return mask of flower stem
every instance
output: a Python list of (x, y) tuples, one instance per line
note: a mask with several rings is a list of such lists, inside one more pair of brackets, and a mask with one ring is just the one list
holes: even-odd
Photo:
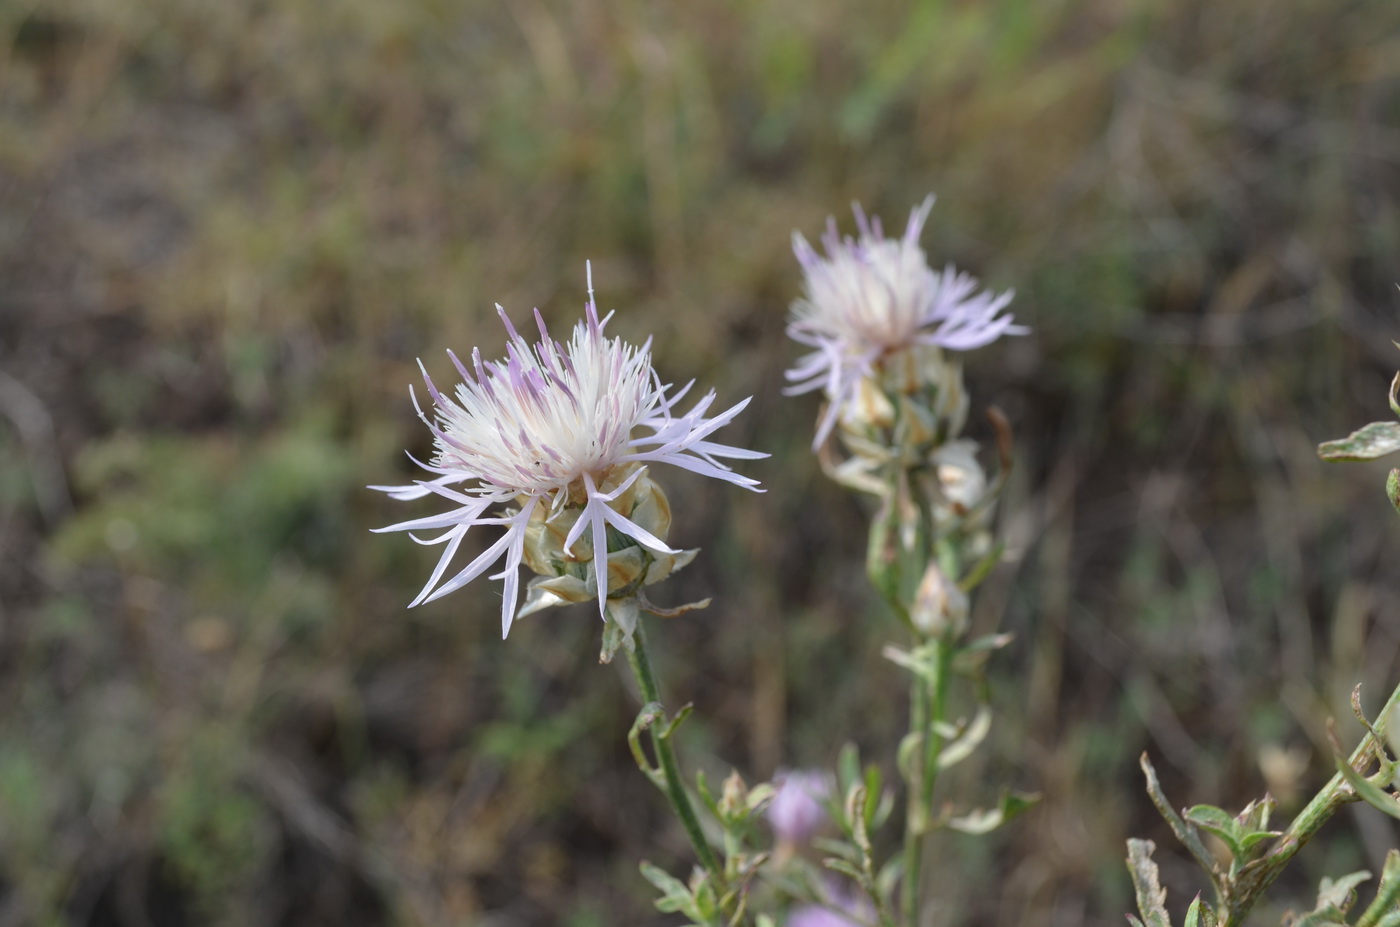
[(904, 845), (904, 875), (902, 885), (902, 906), (908, 927), (917, 927), (921, 901), (920, 895), (924, 845), (933, 820), (933, 796), (944, 742), (940, 730), (945, 720), (953, 646), (949, 640), (942, 638), (935, 641), (934, 678), (930, 680), (917, 675), (911, 694), (910, 731), (923, 735), (923, 751), (918, 763), (919, 777), (918, 788), (909, 794)]
[[(728, 889), (724, 871), (705, 837), (681, 777), (678, 761), (670, 742), (670, 733), (663, 723), (650, 726), (651, 743), (665, 781), (664, 791), (684, 828), (701, 864), (709, 874), (717, 894), (722, 897)], [(633, 648), (623, 648), (627, 654), (629, 664), (640, 686), (644, 703), (661, 705), (658, 685), (647, 652), (643, 624), (639, 622), (635, 631)]]
[[(1281, 873), (1292, 858), (1342, 805), (1358, 799), (1339, 771), (1328, 782), (1299, 813), (1270, 851), (1261, 860), (1261, 865), (1230, 886), (1225, 902), (1221, 927), (1239, 927), (1259, 897)], [(1396, 687), (1377, 715), (1377, 730), (1382, 731), (1394, 708), (1400, 704), (1400, 686)], [(1369, 731), (1345, 762), (1355, 767), (1376, 744), (1374, 735)]]

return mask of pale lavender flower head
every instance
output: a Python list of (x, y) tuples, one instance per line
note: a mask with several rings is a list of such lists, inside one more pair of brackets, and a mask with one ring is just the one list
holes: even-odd
[(870, 900), (837, 890), (832, 892), (829, 899), (830, 907), (812, 904), (795, 907), (786, 918), (785, 927), (858, 927), (874, 921), (876, 915)]
[(818, 770), (791, 770), (777, 774), (774, 783), (776, 789), (766, 811), (770, 825), (780, 841), (796, 844), (804, 843), (821, 827), (828, 815), (822, 803), (832, 795), (833, 785), (830, 775)]
[(978, 280), (949, 266), (940, 273), (931, 271), (918, 241), (935, 198), (930, 196), (912, 213), (902, 238), (886, 239), (878, 218), (868, 219), (857, 203), (854, 207), (860, 238), (840, 237), (833, 217), (822, 240), (826, 254), (821, 256), (800, 233), (794, 233), (794, 251), (804, 271), (804, 297), (795, 302), (787, 331), (791, 338), (815, 349), (786, 372), (791, 395), (823, 388), (829, 400), (813, 446), (821, 446), (863, 377), (872, 376), (883, 358), (924, 345), (961, 352), (983, 346), (1006, 334), (1023, 334), (1029, 329), (1014, 324), (1011, 316), (1002, 314), (1014, 293), (978, 292)]
[[(532, 344), (517, 332), (498, 304), (497, 308), (509, 336), (504, 360), (485, 362), (474, 348), (470, 368), (448, 351), (462, 381), (451, 394), (440, 392), (424, 369), (432, 415), (426, 414), (413, 393), (415, 406), (435, 437), (433, 462), (416, 464), (437, 476), (405, 486), (372, 486), (400, 501), (433, 495), (451, 504), (449, 511), (396, 524), (377, 531), (443, 531), (419, 544), (445, 544), (443, 555), (411, 607), (456, 591), (505, 558), (505, 566), (489, 578), (504, 580), (502, 615), (503, 638), (509, 631), (518, 601), (520, 568), (530, 519), (552, 521), (571, 509), (578, 514), (562, 544), (567, 553), (586, 531), (593, 551), (595, 576), (609, 577), (607, 536), (609, 527), (657, 555), (680, 555), (659, 537), (608, 504), (627, 494), (651, 463), (669, 464), (757, 491), (757, 481), (734, 472), (722, 459), (757, 459), (768, 455), (710, 441), (713, 432), (732, 421), (750, 400), (746, 399), (716, 416), (705, 416), (717, 397), (712, 389), (682, 416), (674, 410), (692, 384), (676, 390), (661, 382), (651, 363), (650, 340), (638, 348), (604, 334), (610, 315), (600, 320), (593, 297), (590, 268), (585, 320), (577, 324), (567, 345), (552, 340), (537, 309), (538, 341)], [(478, 524), (505, 527), (504, 534), (451, 578), (441, 581), (467, 533)], [(609, 589), (607, 581), (596, 583), (600, 613), (604, 613)]]
[(831, 909), (815, 905), (805, 905), (795, 908), (790, 912), (786, 921), (786, 927), (861, 927), (863, 921), (857, 920)]

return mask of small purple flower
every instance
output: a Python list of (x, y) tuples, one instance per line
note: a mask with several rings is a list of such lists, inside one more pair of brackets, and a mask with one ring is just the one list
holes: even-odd
[(840, 237), (833, 218), (822, 240), (827, 255), (819, 255), (800, 233), (794, 233), (794, 251), (804, 270), (804, 297), (794, 304), (787, 332), (792, 339), (816, 349), (785, 373), (790, 382), (789, 395), (823, 388), (830, 402), (819, 426), (814, 447), (823, 444), (862, 377), (871, 376), (884, 357), (920, 346), (962, 351), (984, 346), (1004, 334), (1022, 334), (1029, 330), (1001, 313), (1013, 296), (1011, 290), (999, 295), (978, 288), (978, 280), (949, 266), (940, 273), (931, 272), (917, 240), (935, 199), (930, 195), (911, 215), (902, 239), (886, 239), (878, 218), (869, 221), (858, 205), (854, 207), (860, 238)]
[[(403, 486), (372, 486), (400, 501), (436, 495), (454, 505), (447, 512), (398, 523), (377, 531), (445, 530), (438, 537), (418, 543), (447, 545), (428, 582), (410, 607), (458, 590), (505, 557), (505, 567), (490, 578), (505, 580), (502, 613), (503, 638), (509, 632), (518, 598), (520, 569), (530, 520), (554, 522), (568, 509), (579, 509), (563, 545), (567, 553), (587, 530), (595, 560), (594, 576), (609, 576), (607, 534), (610, 528), (659, 556), (682, 554), (612, 505), (655, 463), (668, 464), (757, 491), (757, 481), (734, 472), (722, 459), (757, 459), (768, 455), (711, 441), (712, 432), (729, 423), (749, 402), (748, 398), (715, 416), (705, 417), (717, 395), (711, 390), (681, 416), (674, 411), (691, 384), (673, 392), (652, 367), (649, 341), (639, 348), (606, 336), (593, 299), (591, 273), (584, 321), (577, 325), (567, 346), (552, 340), (537, 309), (535, 316), (541, 340), (531, 345), (496, 306), (509, 335), (506, 359), (492, 363), (473, 350), (470, 368), (448, 352), (462, 380), (453, 394), (442, 394), (423, 371), (434, 414), (418, 413), (434, 434), (435, 454), (431, 464), (418, 464), (436, 477)], [(469, 530), (478, 525), (502, 526), (506, 532), (456, 575), (439, 583)], [(597, 582), (599, 608), (604, 615), (609, 583)]]
[(766, 814), (776, 837), (781, 841), (792, 844), (806, 843), (828, 818), (823, 803), (832, 793), (833, 785), (829, 774), (819, 771), (793, 770), (779, 773), (774, 780), (776, 790), (767, 808)]

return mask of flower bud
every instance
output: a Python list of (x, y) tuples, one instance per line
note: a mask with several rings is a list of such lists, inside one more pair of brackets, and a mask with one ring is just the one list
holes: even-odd
[(748, 792), (745, 782), (736, 769), (724, 780), (722, 793), (718, 804), (720, 819), (727, 821), (742, 820), (748, 814), (747, 799)]
[[(539, 575), (528, 584), (526, 601), (517, 615), (521, 617), (551, 606), (597, 600), (598, 580), (594, 567), (595, 554), (591, 532), (585, 530), (566, 548), (568, 536), (586, 509), (571, 497), (567, 505), (552, 512), (541, 505), (534, 510), (526, 526), (522, 560)], [(695, 549), (669, 554), (648, 549), (631, 537), (610, 529), (606, 580), (609, 599), (624, 599), (634, 595), (642, 586), (655, 584), (689, 563), (699, 551)], [(644, 472), (609, 506), (664, 542), (671, 526), (671, 506), (661, 487)], [(613, 491), (638, 469), (637, 465), (615, 469), (598, 489), (603, 492)]]
[(943, 444), (931, 457), (941, 503), (935, 507), (935, 516), (941, 523), (964, 519), (983, 499), (987, 491), (987, 478), (977, 458), (977, 445), (973, 441), (962, 439)]
[(960, 433), (966, 421), (968, 401), (962, 378), (961, 364), (936, 347), (922, 346), (899, 352), (881, 360), (871, 371), (853, 384), (851, 396), (839, 411), (839, 431), (848, 449), (855, 454), (868, 454), (866, 448), (872, 445), (881, 449), (882, 459), (899, 459), (911, 464), (925, 460), (931, 451)]
[(918, 587), (910, 616), (916, 628), (930, 637), (956, 637), (966, 629), (968, 618), (968, 599), (966, 593), (947, 577), (937, 563), (930, 563)]

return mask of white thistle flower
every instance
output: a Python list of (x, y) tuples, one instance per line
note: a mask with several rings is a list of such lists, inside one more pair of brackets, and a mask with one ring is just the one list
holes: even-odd
[(800, 359), (785, 375), (795, 384), (786, 391), (793, 395), (824, 388), (830, 403), (819, 425), (813, 447), (821, 447), (862, 378), (871, 377), (884, 358), (921, 346), (963, 351), (983, 346), (1005, 334), (1022, 334), (1029, 329), (1014, 324), (1011, 316), (1000, 314), (1013, 297), (1011, 290), (999, 295), (979, 289), (977, 279), (948, 265), (940, 274), (930, 270), (917, 240), (935, 199), (930, 195), (911, 215), (902, 239), (886, 239), (878, 218), (869, 221), (857, 203), (854, 207), (860, 238), (840, 237), (832, 218), (822, 239), (827, 255), (819, 255), (801, 234), (794, 232), (794, 251), (804, 270), (804, 298), (795, 301), (787, 331), (791, 338), (816, 350)]
[[(409, 607), (445, 596), (470, 582), (505, 557), (504, 569), (489, 578), (505, 580), (502, 613), (503, 638), (510, 629), (519, 595), (519, 573), (531, 519), (539, 511), (550, 522), (572, 508), (577, 515), (562, 545), (567, 553), (586, 531), (595, 559), (595, 576), (608, 577), (607, 530), (609, 526), (660, 557), (683, 554), (609, 504), (627, 493), (652, 463), (665, 463), (757, 491), (757, 481), (734, 472), (720, 459), (758, 459), (769, 455), (713, 442), (708, 438), (749, 404), (748, 398), (712, 418), (705, 415), (717, 396), (712, 389), (682, 416), (673, 411), (693, 383), (673, 392), (651, 366), (650, 339), (639, 348), (603, 334), (611, 314), (599, 321), (589, 267), (589, 303), (567, 346), (552, 340), (539, 313), (534, 312), (541, 339), (532, 345), (514, 329), (501, 306), (496, 306), (509, 335), (505, 360), (486, 362), (474, 348), (471, 370), (448, 351), (462, 380), (453, 394), (440, 393), (424, 369), (423, 376), (433, 404), (431, 417), (412, 399), (436, 440), (432, 464), (417, 463), (437, 477), (404, 486), (371, 486), (401, 501), (436, 495), (454, 504), (450, 511), (399, 523), (376, 531), (446, 531), (420, 543), (447, 545), (428, 582)], [(476, 525), (503, 525), (506, 533), (451, 578), (440, 583), (468, 531)], [(596, 583), (600, 612), (605, 615), (608, 581)]]

